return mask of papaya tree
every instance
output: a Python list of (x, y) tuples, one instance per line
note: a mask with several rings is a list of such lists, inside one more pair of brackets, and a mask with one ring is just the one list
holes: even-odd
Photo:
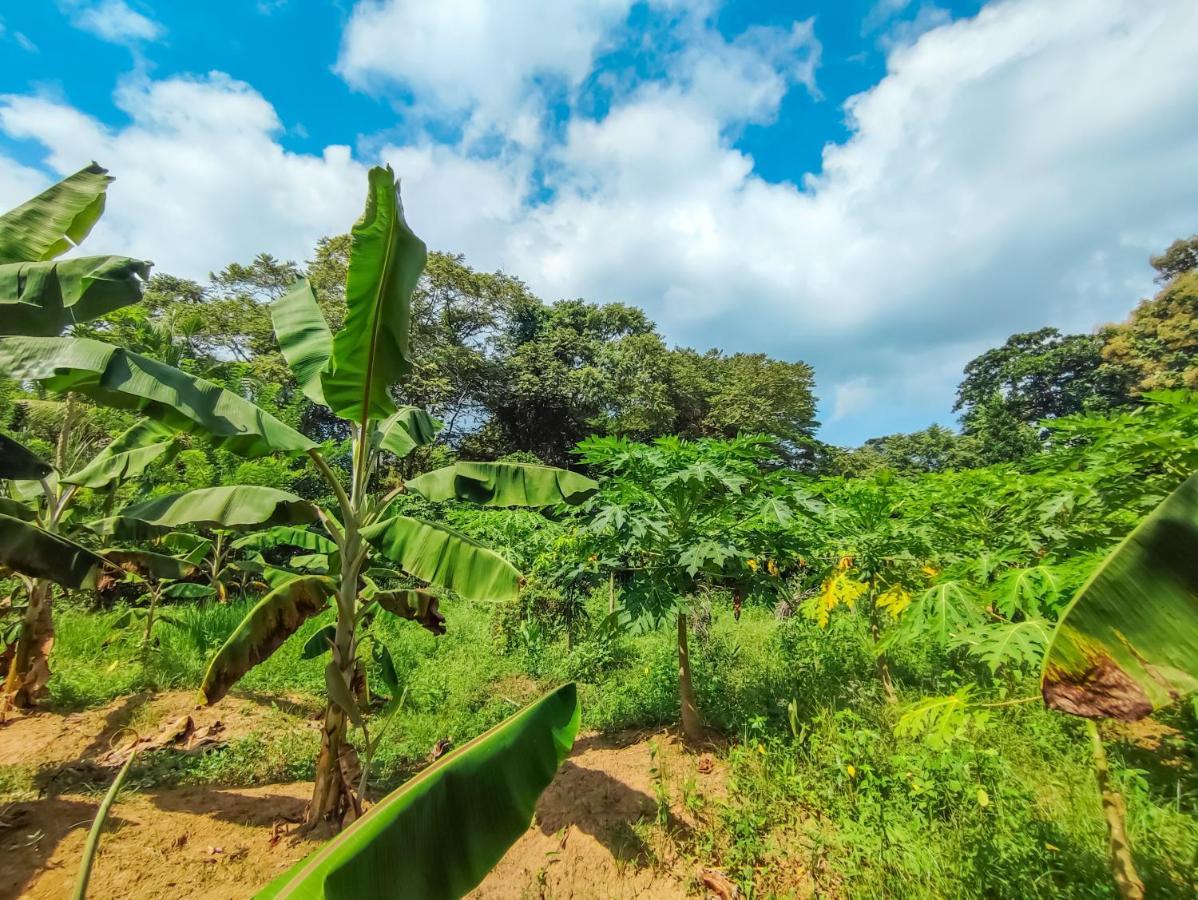
[(333, 494), (329, 507), (274, 489), (225, 486), (148, 499), (118, 512), (115, 518), (173, 531), (185, 526), (247, 530), (280, 525), (318, 527), (335, 548), (325, 573), (284, 573), (213, 657), (200, 689), (202, 702), (217, 703), (245, 672), (264, 659), (308, 619), (332, 605), (336, 618), (325, 675), (328, 692), (312, 799), (305, 825), (338, 827), (360, 814), (361, 804), (351, 777), (354, 753), (347, 739), (348, 724), (364, 722), (355, 694), (364, 667), (358, 656), (361, 618), (369, 611), (419, 620), (429, 612), (421, 595), (381, 589), (369, 576), (377, 558), (419, 582), (448, 590), (467, 600), (514, 600), (523, 576), (500, 555), (443, 525), (392, 512), (392, 500), (407, 491), (437, 502), (460, 499), (485, 505), (542, 507), (584, 501), (596, 487), (590, 480), (565, 470), (514, 463), (457, 463), (398, 484), (382, 497), (374, 491), (375, 475), (387, 455), (402, 457), (434, 438), (437, 424), (419, 408), (397, 406), (391, 391), (411, 370), (408, 345), (411, 297), (426, 260), (425, 245), (406, 224), (391, 168), (370, 170), (365, 211), (351, 230), (345, 319), (335, 335), (325, 320), (308, 281), (302, 279), (270, 308), (281, 350), (304, 396), (344, 421), (350, 436), (349, 465), (343, 469), (310, 439), (232, 391), (151, 359), (89, 338), (0, 337), (0, 369), (53, 390), (77, 392), (99, 403), (136, 410), (174, 429), (204, 436), (216, 445), (244, 457), (306, 454)]
[(1198, 692), (1198, 476), (1196, 472), (1174, 491), (1106, 557), (1062, 614), (1045, 656), (1041, 684), (1044, 701), (1050, 708), (1086, 718), (1108, 832), (1110, 861), (1116, 884), (1123, 898), (1144, 898), (1144, 886), (1136, 872), (1127, 833), (1122, 798), (1110, 782), (1105, 749), (1094, 720), (1135, 721)]
[(780, 583), (780, 569), (765, 536), (781, 537), (778, 528), (790, 519), (795, 496), (784, 480), (769, 471), (776, 459), (770, 438), (746, 436), (728, 440), (687, 441), (668, 436), (645, 445), (619, 438), (595, 436), (577, 445), (581, 460), (603, 476), (600, 493), (587, 503), (592, 556), (612, 560), (621, 573), (623, 613), (640, 629), (670, 622), (676, 626), (681, 720), (684, 733), (692, 742), (703, 738), (703, 725), (694, 690), (688, 638), (688, 619), (701, 584), (711, 584), (731, 589), (735, 604), (753, 587)]

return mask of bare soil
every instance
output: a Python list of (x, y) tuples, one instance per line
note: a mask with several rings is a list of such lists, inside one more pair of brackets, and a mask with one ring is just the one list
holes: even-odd
[[(661, 732), (582, 736), (538, 806), (532, 826), (470, 897), (477, 898), (676, 898), (706, 894), (697, 862), (680, 857), (667, 834), (684, 838), (696, 824), (693, 812), (724, 796), (724, 767), (717, 755), (685, 751), (671, 733)], [(312, 788), (309, 782), (230, 788), (195, 786), (123, 792), (112, 811), (92, 873), (90, 898), (246, 898), (318, 844), (291, 835)], [(191, 715), (198, 730), (220, 719), (229, 740), (252, 733), (271, 709), (257, 698), (229, 697), (214, 709), (194, 709), (194, 694), (177, 693), (125, 698), (101, 709), (67, 715), (43, 712), (0, 725), (0, 765), (38, 765), (40, 796), (0, 801), (0, 898), (58, 898), (70, 895), (87, 831), (99, 804), (100, 794), (79, 792), (80, 779), (61, 779), (62, 793), (54, 785), (58, 773), (92, 769), (113, 747), (167, 728), (182, 715)], [(313, 710), (294, 704), (296, 727), (302, 727)]]

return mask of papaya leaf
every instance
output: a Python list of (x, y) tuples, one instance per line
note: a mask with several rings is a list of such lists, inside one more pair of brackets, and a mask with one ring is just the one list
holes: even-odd
[(351, 246), (346, 285), (346, 319), (333, 340), (331, 357), (320, 379), (327, 405), (339, 416), (359, 423), (367, 419), (383, 420), (397, 411), (388, 389), (410, 370), (408, 342), (410, 323), (410, 299), (426, 261), (426, 247), (405, 222), (397, 183), (391, 168), (374, 167), (368, 174), (369, 186), (365, 210), (351, 230)]
[(0, 433), (0, 480), (12, 480), (21, 481), (42, 479), (53, 471), (52, 467), (17, 441)]
[(1198, 691), (1198, 476), (1196, 472), (1163, 501), (1102, 562), (1066, 608), (1058, 624), (1045, 659), (1041, 688), (1047, 706), (1078, 716), (1133, 721)]
[(0, 369), (13, 379), (37, 381), (54, 391), (76, 391), (104, 405), (137, 411), (176, 430), (205, 436), (216, 446), (243, 457), (261, 456), (276, 452), (298, 455), (316, 446), (313, 442), (250, 402), (210, 382), (143, 356), (91, 339), (47, 337), (0, 337)]
[(149, 277), (151, 262), (118, 256), (97, 256), (35, 262), (19, 262), (0, 265), (0, 334), (50, 337), (58, 334), (67, 326), (92, 319), (140, 301), (144, 284)]
[(277, 878), (258, 895), (258, 899), (323, 900), (377, 896), (381, 885), (402, 885), (403, 895), (433, 900), (462, 897), (475, 887), (530, 825), (537, 801), (569, 752), (578, 731), (580, 714), (575, 685), (570, 682), (530, 705), (467, 744), (445, 756), (393, 792), (333, 840)]
[(464, 500), (486, 506), (523, 507), (547, 507), (562, 503), (577, 505), (593, 495), (599, 487), (596, 482), (577, 473), (553, 467), (507, 462), (460, 462), (423, 474), (406, 482), (407, 490), (433, 501)]
[(80, 589), (94, 587), (105, 563), (101, 557), (84, 547), (59, 535), (51, 533), (19, 519), (0, 514), (0, 567), (32, 577), (45, 579), (67, 588)]
[(385, 556), (412, 576), (454, 591), (466, 599), (502, 601), (516, 599), (522, 576), (513, 566), (497, 554), (458, 532), (443, 525), (426, 522), (405, 516), (395, 516), (363, 529), (362, 535)]
[(332, 354), (333, 340), (330, 330), (307, 279), (299, 279), (286, 294), (271, 304), (270, 315), (281, 351), (305, 396), (317, 404), (326, 405), (321, 380), (321, 373), (325, 368)]
[(107, 187), (113, 180), (104, 168), (93, 162), (88, 166), (60, 181), (26, 202), (0, 216), (0, 263), (49, 260), (61, 255), (84, 240), (103, 212)]
[(289, 492), (262, 486), (230, 486), (226, 485), (161, 496), (138, 502), (124, 508), (115, 517), (118, 521), (131, 520), (157, 528), (171, 529), (186, 525), (202, 528), (240, 529), (264, 525), (301, 524), (314, 521), (317, 517), (315, 506)]
[(138, 477), (153, 463), (166, 463), (177, 450), (176, 433), (164, 424), (148, 419), (143, 419), (116, 437), (86, 465), (77, 471), (61, 477), (61, 482), (96, 489), (102, 489)]
[(271, 654), (308, 619), (320, 613), (337, 589), (332, 580), (322, 576), (293, 577), (265, 595), (250, 611), (226, 641), (209, 665), (200, 688), (201, 703), (210, 705), (222, 698), (239, 678)]

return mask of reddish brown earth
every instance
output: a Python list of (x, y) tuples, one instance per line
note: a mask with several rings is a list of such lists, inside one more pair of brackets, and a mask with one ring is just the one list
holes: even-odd
[[(701, 868), (677, 855), (664, 832), (685, 835), (695, 823), (681, 801), (685, 792), (693, 809), (723, 796), (723, 765), (713, 755), (685, 753), (671, 734), (584, 735), (541, 800), (532, 826), (471, 896), (477, 898), (668, 898), (704, 895)], [(246, 898), (317, 844), (291, 836), (312, 787), (303, 782), (234, 788), (199, 786), (122, 792), (112, 811), (92, 873), (90, 898)], [(44, 796), (0, 797), (0, 898), (58, 898), (70, 895), (86, 834), (99, 802), (98, 792), (78, 793), (80, 785), (101, 784), (111, 771), (95, 764), (115, 746), (165, 733), (182, 715), (191, 715), (198, 730), (220, 719), (226, 740), (251, 734), (271, 709), (252, 699), (229, 697), (217, 709), (195, 710), (191, 694), (169, 693), (154, 697), (125, 698), (105, 708), (69, 715), (41, 713), (0, 725), (0, 766), (36, 765)], [(295, 726), (302, 729), (311, 710), (295, 705)]]

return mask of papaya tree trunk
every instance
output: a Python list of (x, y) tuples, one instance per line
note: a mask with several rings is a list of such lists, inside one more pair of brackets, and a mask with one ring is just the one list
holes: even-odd
[(1095, 722), (1088, 719), (1086, 723), (1088, 732), (1091, 738), (1093, 759), (1104, 815), (1108, 829), (1109, 845), (1109, 859), (1115, 883), (1123, 900), (1142, 900), (1145, 896), (1144, 886), (1135, 869), (1130, 843), (1126, 831), (1125, 810), (1122, 797), (1111, 782), (1106, 752)]
[(694, 691), (689, 656), (687, 615), (681, 612), (677, 616), (677, 630), (679, 669), (679, 688), (682, 729), (687, 740), (694, 742), (700, 741), (703, 735), (701, 718), (698, 709)]
[(868, 612), (873, 651), (877, 673), (883, 687), (886, 700), (888, 704), (896, 704), (898, 700), (891, 673), (888, 658), (884, 650), (880, 650), (881, 629), (879, 621), (879, 613), (877, 605), (877, 576), (872, 574), (869, 581), (868, 604)]
[(5, 704), (21, 708), (29, 708), (48, 697), (49, 657), (55, 638), (52, 611), (53, 596), (51, 583), (41, 579), (34, 579), (28, 592), (28, 603), (17, 644), (7, 672), (4, 686)]

